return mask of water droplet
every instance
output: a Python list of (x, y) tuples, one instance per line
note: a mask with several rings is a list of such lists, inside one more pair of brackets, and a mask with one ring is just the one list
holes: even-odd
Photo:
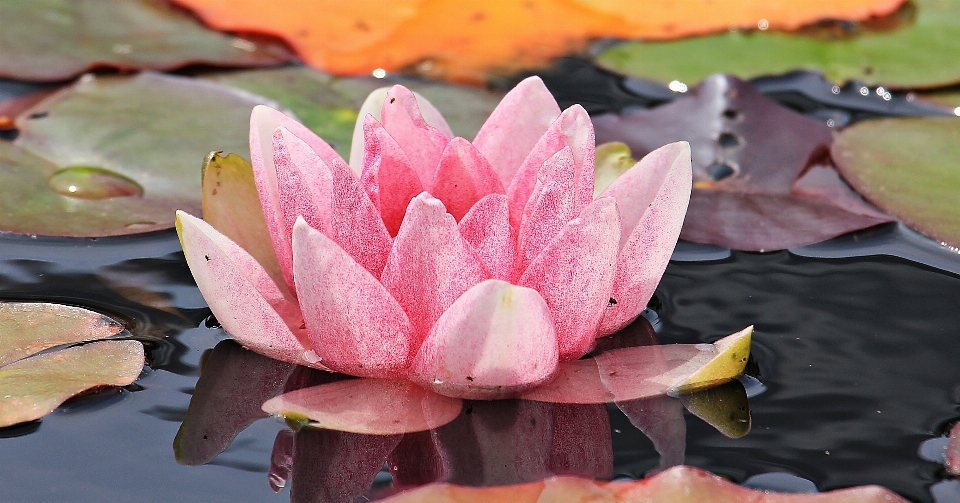
[(725, 132), (720, 134), (717, 140), (720, 146), (724, 148), (732, 148), (740, 146), (742, 143), (742, 139), (737, 135), (729, 132)]
[(956, 116), (960, 116), (960, 107), (956, 107), (953, 111), (954, 115)]
[(688, 86), (684, 83), (677, 80), (672, 80), (668, 85), (668, 87), (671, 91), (679, 93), (684, 93), (688, 91)]
[(377, 78), (378, 79), (382, 79), (386, 77), (386, 73), (388, 73), (382, 68), (376, 68), (372, 73), (373, 77)]
[(862, 87), (859, 89), (859, 93), (863, 96), (868, 96), (869, 94), (869, 89), (866, 87)]
[(432, 383), (436, 385), (443, 384), (443, 381), (439, 379), (435, 379)]
[(231, 46), (238, 49), (242, 50), (246, 52), (254, 52), (257, 48), (257, 46), (254, 42), (240, 38), (234, 38), (231, 42)]
[(735, 174), (736, 170), (728, 164), (720, 162), (713, 164), (707, 168), (707, 173), (712, 179), (717, 181), (725, 179)]
[(841, 89), (838, 85), (834, 85), (831, 89), (832, 94), (840, 94), (841, 90)]
[(56, 193), (75, 198), (96, 200), (116, 197), (143, 196), (143, 188), (135, 181), (120, 174), (102, 168), (86, 166), (75, 166), (59, 170), (49, 177), (48, 184)]
[(303, 357), (307, 362), (312, 363), (319, 363), (322, 359), (316, 352), (312, 350), (308, 350), (303, 353)]
[(769, 21), (766, 19), (760, 19), (757, 24), (758, 28), (762, 31), (769, 29), (770, 25)]

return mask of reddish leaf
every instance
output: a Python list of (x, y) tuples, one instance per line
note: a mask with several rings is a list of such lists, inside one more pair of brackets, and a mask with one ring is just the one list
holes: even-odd
[(634, 157), (638, 158), (665, 144), (681, 140), (690, 141), (694, 171), (694, 188), (681, 235), (682, 239), (744, 250), (774, 250), (819, 242), (844, 233), (891, 221), (891, 217), (871, 207), (848, 188), (833, 169), (825, 165), (832, 136), (831, 128), (822, 123), (778, 105), (748, 84), (731, 76), (713, 75), (687, 95), (656, 108), (595, 117), (597, 142), (621, 141), (632, 147)]

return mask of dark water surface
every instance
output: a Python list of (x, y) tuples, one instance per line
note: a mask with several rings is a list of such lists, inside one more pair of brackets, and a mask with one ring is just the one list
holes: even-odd
[[(739, 253), (716, 261), (672, 262), (659, 289), (662, 343), (708, 342), (752, 324), (756, 325), (753, 348), (755, 371), (768, 390), (750, 399), (753, 421), (752, 432), (739, 439), (728, 439), (701, 420), (687, 413), (686, 462), (741, 482), (752, 475), (784, 471), (812, 481), (821, 490), (873, 483), (884, 485), (915, 501), (932, 501), (928, 487), (946, 477), (939, 464), (921, 459), (916, 452), (923, 441), (940, 436), (960, 414), (960, 276), (899, 258), (869, 257), (830, 259), (804, 258), (785, 251), (767, 254)], [(287, 501), (289, 489), (275, 495), (266, 480), (274, 438), (286, 425), (275, 419), (260, 420), (240, 434), (233, 444), (210, 464), (197, 467), (181, 466), (175, 462), (172, 444), (196, 385), (201, 354), (224, 338), (221, 330), (203, 327), (208, 311), (188, 272), (173, 231), (144, 236), (95, 240), (60, 240), (5, 237), (0, 240), (0, 295), (9, 300), (42, 299), (86, 306), (124, 319), (134, 337), (147, 343), (149, 367), (136, 383), (120, 393), (106, 393), (69, 402), (42, 421), (0, 430), (0, 502), (39, 502), (170, 501), (243, 502)], [(616, 476), (640, 476), (659, 462), (651, 443), (614, 408), (610, 411)]]

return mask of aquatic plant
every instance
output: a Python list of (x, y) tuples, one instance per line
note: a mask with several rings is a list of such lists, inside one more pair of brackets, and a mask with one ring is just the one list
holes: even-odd
[[(204, 203), (205, 219), (219, 222), (219, 228), (181, 211), (176, 224), (189, 266), (206, 300), (226, 331), (245, 346), (273, 358), (363, 377), (403, 378), (450, 397), (491, 399), (515, 395), (552, 379), (560, 362), (579, 359), (593, 348), (596, 339), (625, 327), (643, 311), (665, 268), (680, 231), (691, 188), (690, 150), (685, 141), (667, 145), (647, 155), (594, 199), (594, 135), (590, 117), (578, 104), (562, 112), (539, 78), (527, 78), (504, 97), (472, 142), (454, 135), (433, 105), (400, 85), (373, 93), (362, 108), (348, 165), (328, 144), (291, 118), (264, 106), (255, 107), (251, 119), (252, 178), (257, 192), (238, 190), (236, 196), (210, 191), (228, 204)], [(206, 208), (246, 215), (242, 220), (207, 214)], [(216, 175), (236, 182), (243, 169), (232, 175), (219, 170)], [(256, 220), (255, 206), (263, 207), (263, 224)]]

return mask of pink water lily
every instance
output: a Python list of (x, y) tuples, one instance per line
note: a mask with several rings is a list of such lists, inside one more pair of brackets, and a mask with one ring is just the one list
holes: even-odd
[(180, 211), (177, 224), (187, 261), (202, 292), (224, 329), (246, 347), (276, 359), (365, 377), (403, 378), (447, 396), (486, 399), (514, 396), (553, 378), (560, 362), (579, 359), (593, 348), (596, 338), (616, 332), (634, 320), (648, 303), (675, 246), (689, 199), (692, 179), (689, 146), (684, 142), (667, 145), (648, 155), (594, 198), (594, 128), (585, 110), (576, 104), (563, 112), (538, 77), (526, 79), (504, 97), (472, 142), (455, 136), (431, 103), (400, 85), (373, 93), (362, 108), (348, 165), (329, 145), (295, 120), (267, 107), (255, 107), (250, 121), (253, 174), (274, 255), (253, 252), (254, 245), (236, 243), (207, 223)]

